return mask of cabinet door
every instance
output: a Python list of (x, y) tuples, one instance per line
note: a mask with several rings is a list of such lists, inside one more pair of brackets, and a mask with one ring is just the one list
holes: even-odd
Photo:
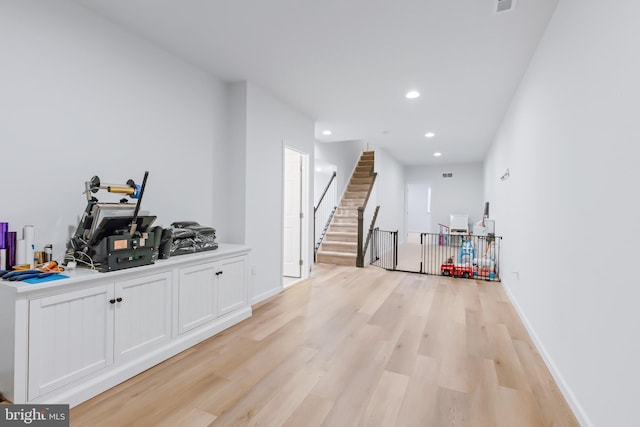
[(28, 401), (108, 366), (113, 363), (113, 307), (109, 302), (113, 297), (113, 284), (109, 283), (101, 286), (33, 300), (29, 304), (29, 374)]
[(115, 283), (115, 354), (116, 362), (133, 358), (167, 342), (171, 339), (171, 273), (167, 272), (119, 282)]
[(223, 260), (219, 262), (218, 271), (219, 315), (224, 315), (237, 309), (248, 305), (247, 260), (247, 256), (240, 256)]
[(178, 332), (183, 333), (213, 320), (217, 317), (217, 263), (207, 263), (201, 265), (190, 267), (180, 269), (179, 278), (179, 294), (178, 298), (179, 302), (178, 313)]

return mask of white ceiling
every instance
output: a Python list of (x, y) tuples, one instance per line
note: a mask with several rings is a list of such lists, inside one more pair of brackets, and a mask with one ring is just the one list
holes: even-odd
[[(225, 81), (248, 80), (268, 90), (316, 121), (316, 138), (321, 141), (361, 140), (384, 148), (406, 165), (482, 161), (558, 0), (514, 0), (514, 9), (496, 14), (497, 0), (76, 0), (143, 37), (208, 70)], [(423, 95), (413, 101), (403, 97), (409, 89), (417, 89)], [(320, 134), (325, 128), (334, 131), (330, 138)], [(425, 139), (426, 131), (436, 132), (436, 138)], [(441, 158), (432, 157), (435, 151), (443, 152)]]

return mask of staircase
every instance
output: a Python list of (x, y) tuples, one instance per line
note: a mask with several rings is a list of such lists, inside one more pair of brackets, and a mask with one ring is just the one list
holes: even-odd
[(374, 182), (374, 151), (362, 152), (362, 154), (344, 194), (317, 253), (317, 262), (342, 265), (356, 266), (356, 262), (358, 238), (358, 207), (363, 206)]

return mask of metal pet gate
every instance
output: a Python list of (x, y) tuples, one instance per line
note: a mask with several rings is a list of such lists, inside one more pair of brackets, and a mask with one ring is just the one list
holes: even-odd
[[(500, 245), (502, 237), (490, 235), (486, 236), (426, 233), (420, 233), (420, 243), (412, 246), (404, 253), (399, 255), (398, 238), (398, 231), (385, 231), (377, 228), (373, 230), (370, 248), (370, 264), (392, 271), (399, 271), (467, 278), (491, 281), (500, 281)], [(414, 256), (415, 262), (406, 262), (403, 258), (412, 251), (416, 252)]]

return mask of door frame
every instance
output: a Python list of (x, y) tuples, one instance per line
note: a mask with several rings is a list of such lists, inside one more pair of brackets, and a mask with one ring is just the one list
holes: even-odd
[(310, 231), (310, 211), (309, 206), (311, 198), (310, 193), (309, 165), (310, 155), (285, 141), (282, 142), (282, 163), (281, 186), (282, 190), (281, 209), (281, 216), (282, 220), (281, 227), (281, 249), (280, 276), (284, 279), (284, 194), (285, 172), (286, 168), (285, 161), (285, 153), (287, 149), (295, 152), (301, 156), (301, 208), (302, 218), (300, 226), (300, 240), (301, 244), (300, 257), (302, 264), (300, 271), (300, 278), (293, 281), (290, 285), (308, 278), (311, 269), (309, 250), (311, 244)]

